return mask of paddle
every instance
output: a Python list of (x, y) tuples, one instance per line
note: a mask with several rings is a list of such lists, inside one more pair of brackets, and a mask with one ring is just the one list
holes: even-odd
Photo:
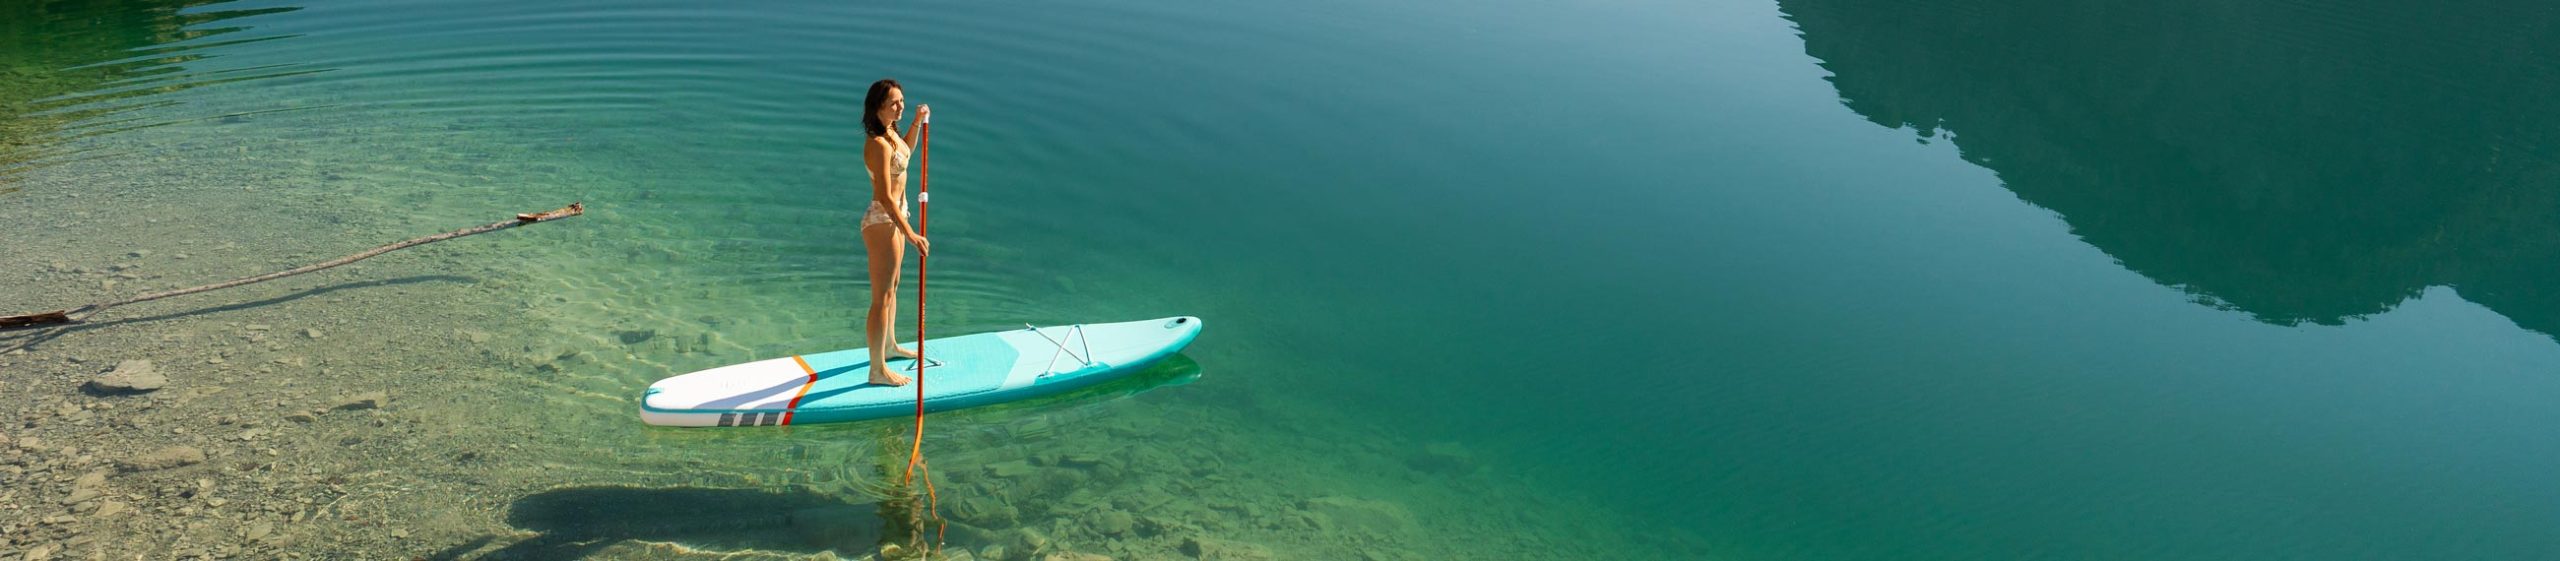
[[(904, 479), (912, 482), (917, 467), (925, 464), (921, 455), (921, 443), (924, 430), (925, 370), (930, 364), (926, 358), (926, 267), (929, 255), (919, 251), (918, 259), (916, 360), (916, 375), (913, 380), (916, 393), (916, 423), (909, 464)], [(918, 206), (916, 229), (919, 236), (926, 235), (929, 221), (930, 137), (930, 119), (928, 113), (919, 118), (918, 123), (919, 181)], [(928, 470), (925, 479), (929, 508), (933, 521), (942, 522), (938, 512), (938, 495)], [(943, 531), (947, 530), (947, 524), (937, 524), (937, 542), (925, 548), (928, 552), (937, 550), (942, 541)]]
[[(929, 256), (920, 252), (918, 258), (917, 308), (918, 312), (916, 343), (916, 375), (913, 381), (916, 393), (916, 436), (906, 477), (911, 480), (916, 466), (921, 462), (920, 447), (923, 427), (925, 370), (929, 364), (925, 359), (926, 329), (925, 321), (926, 287), (926, 267)], [(919, 236), (926, 235), (929, 222), (930, 123), (929, 114), (918, 120), (918, 149), (920, 162), (918, 206), (916, 229)]]

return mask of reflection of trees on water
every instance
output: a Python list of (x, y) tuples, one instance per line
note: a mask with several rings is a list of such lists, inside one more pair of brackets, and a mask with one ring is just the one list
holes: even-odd
[(2388, 309), (2428, 286), (2445, 285), (2533, 330), (2560, 335), (2560, 102), (2560, 12), (2540, 3), (2461, 0), (2417, 4), (2369, 0), (2309, 4), (2214, 0), (1947, 0), (1923, 3), (1838, 0), (1780, 0), (1782, 11), (1799, 26), (1809, 54), (1821, 60), (1848, 108), (1881, 125), (1914, 128), (1925, 142), (1945, 130), (1967, 160), (1994, 170), (2021, 199), (2057, 211), (2084, 240), (2152, 279), (2276, 323), (2331, 323)]
[(175, 91), (211, 82), (182, 75), (185, 64), (203, 57), (193, 48), (164, 45), (241, 31), (245, 28), (221, 24), (225, 20), (245, 16), (295, 10), (291, 7), (242, 10), (203, 9), (229, 0), (40, 0), (0, 3), (0, 181), (53, 155), (60, 132), (81, 120), (116, 111), (115, 105), (98, 102)]

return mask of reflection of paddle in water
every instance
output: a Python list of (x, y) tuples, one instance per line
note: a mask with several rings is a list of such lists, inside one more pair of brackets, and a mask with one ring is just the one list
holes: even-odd
[[(788, 458), (792, 471), (809, 471), (808, 486), (781, 491), (690, 488), (576, 487), (543, 492), (515, 501), (506, 519), (510, 525), (539, 535), (509, 543), (485, 555), (472, 554), (499, 538), (456, 544), (427, 559), (572, 559), (616, 555), (619, 548), (639, 547), (641, 543), (677, 543), (689, 549), (720, 551), (833, 552), (845, 557), (882, 553), (886, 544), (899, 554), (913, 553), (902, 538), (917, 527), (896, 523), (922, 508), (913, 492), (901, 493), (897, 481), (905, 465), (902, 455), (875, 452), (909, 448), (902, 421), (794, 426), (776, 433), (666, 432), (654, 435), (671, 445), (779, 437), (810, 442), (873, 441), (874, 448), (842, 447), (843, 456), (797, 452)], [(941, 426), (963, 428), (940, 432), (929, 438), (943, 446), (975, 446), (991, 440), (1041, 439), (1056, 429), (1138, 406), (1128, 398), (1159, 388), (1186, 384), (1201, 377), (1201, 365), (1184, 355), (1174, 355), (1122, 378), (1056, 395), (953, 412)]]
[[(625, 541), (672, 542), (689, 548), (728, 551), (758, 550), (809, 553), (832, 550), (842, 555), (866, 551), (879, 541), (881, 524), (868, 505), (850, 504), (810, 492), (690, 488), (647, 488), (603, 486), (558, 489), (524, 497), (511, 505), (506, 523), (541, 535), (516, 542), (478, 559), (578, 560)], [(478, 545), (446, 551), (457, 559)]]
[[(967, 426), (982, 426), (980, 434), (994, 433), (995, 438), (1005, 440), (1045, 437), (1057, 426), (1103, 413), (1103, 406), (1156, 388), (1187, 384), (1199, 378), (1202, 370), (1196, 361), (1178, 353), (1128, 376), (1060, 394), (946, 413)], [(899, 485), (864, 490), (885, 497), (878, 502), (882, 559), (907, 559), (916, 551), (897, 542), (916, 544), (926, 527), (917, 510), (927, 508), (914, 487)], [(875, 470), (883, 482), (900, 476), (904, 464), (883, 453)], [(881, 429), (878, 438), (883, 449), (893, 449), (900, 444), (900, 433), (893, 426)], [(942, 540), (934, 540), (923, 545), (938, 548)], [(996, 423), (984, 423), (988, 419), (1001, 419)]]

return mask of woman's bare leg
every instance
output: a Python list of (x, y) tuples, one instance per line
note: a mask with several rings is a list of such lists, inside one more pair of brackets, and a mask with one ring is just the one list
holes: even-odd
[(907, 378), (886, 368), (888, 349), (895, 349), (894, 319), (896, 311), (895, 295), (905, 242), (894, 227), (884, 224), (862, 229), (871, 286), (871, 303), (866, 315), (865, 330), (870, 361), (869, 383), (895, 386), (909, 383)]

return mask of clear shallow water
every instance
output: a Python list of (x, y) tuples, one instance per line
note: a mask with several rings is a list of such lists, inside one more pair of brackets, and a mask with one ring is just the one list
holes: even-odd
[[(2552, 553), (2560, 454), (2554, 276), (2560, 248), (2552, 10), (2518, 3), (2474, 3), (2421, 19), (2389, 6), (1785, 2), (1497, 4), (1459, 10), (1352, 2), (909, 6), (411, 2), (311, 5), (249, 1), (199, 5), (48, 4), (7, 26), (13, 75), (44, 78), (8, 94), (0, 164), (29, 200), (85, 187), (73, 173), (98, 166), (249, 166), (270, 190), (201, 196), (331, 200), (357, 221), (436, 227), (584, 199), (594, 214), (510, 250), (548, 263), (497, 289), (536, 301), (537, 334), (477, 343), (534, 391), (486, 415), (531, 420), (590, 442), (548, 461), (596, 467), (621, 454), (729, 467), (868, 453), (839, 443), (876, 426), (738, 436), (643, 430), (628, 399), (659, 376), (760, 357), (850, 346), (861, 311), (856, 106), (868, 81), (893, 75), (936, 112), (933, 302), (937, 332), (1191, 313), (1212, 324), (1192, 351), (1200, 381), (1057, 414), (1039, 409), (953, 415), (944, 466), (1075, 450), (1077, 427), (1207, 423), (1215, 437), (1120, 431), (1138, 450), (1233, 452), (1238, 472), (1302, 471), (1290, 450), (1328, 467), (1329, 488), (1252, 487), (1252, 496), (1347, 494), (1403, 502), (1441, 540), (1618, 540), (1599, 550), (1637, 558), (1974, 559), (2528, 558)], [(1500, 499), (1587, 501), (1604, 512), (1450, 498), (1484, 489), (1402, 469), (1426, 443), (1459, 443), (1502, 480)], [(1375, 550), (1486, 555), (1408, 539)]]

